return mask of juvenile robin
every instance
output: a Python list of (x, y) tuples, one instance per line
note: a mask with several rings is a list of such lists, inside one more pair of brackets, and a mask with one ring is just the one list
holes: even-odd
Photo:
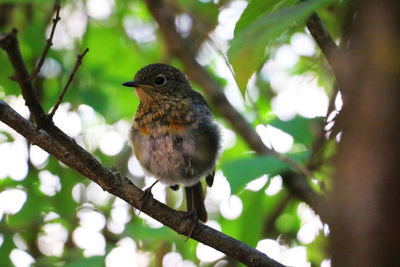
[(189, 81), (181, 71), (169, 65), (156, 63), (148, 65), (139, 70), (132, 81), (122, 84), (125, 86), (134, 87), (134, 91), (140, 102), (131, 127), (130, 137), (136, 157), (146, 172), (158, 180), (145, 191), (146, 195), (150, 194), (151, 187), (159, 181), (175, 189), (180, 184), (185, 186), (187, 205), (188, 212), (204, 222), (207, 220), (207, 213), (204, 204), (204, 197), (200, 181), (204, 176), (208, 185), (212, 186), (215, 169), (215, 163), (220, 145), (220, 133), (209, 107), (201, 94), (191, 88)]

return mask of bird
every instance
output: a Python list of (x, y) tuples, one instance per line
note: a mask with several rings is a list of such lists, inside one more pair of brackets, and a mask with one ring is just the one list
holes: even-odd
[(145, 200), (151, 193), (151, 188), (158, 182), (165, 184), (176, 190), (183, 184), (185, 190), (188, 213), (205, 223), (208, 216), (204, 204), (204, 196), (201, 179), (205, 177), (207, 185), (211, 187), (214, 179), (216, 162), (220, 148), (221, 137), (219, 128), (208, 104), (202, 95), (193, 89), (186, 75), (178, 69), (170, 65), (159, 63), (154, 63), (141, 68), (135, 75), (133, 80), (123, 83), (122, 85), (134, 88), (134, 92), (140, 102), (134, 117), (130, 131), (130, 140), (136, 157), (146, 173), (156, 178), (156, 182), (145, 190)]

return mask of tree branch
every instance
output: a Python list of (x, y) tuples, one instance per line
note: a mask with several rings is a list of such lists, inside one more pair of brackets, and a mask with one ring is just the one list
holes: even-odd
[(53, 45), (52, 40), (54, 35), (55, 29), (57, 24), (60, 19), (59, 12), (60, 14), (60, 1), (58, 0), (56, 0), (56, 2), (54, 6), (55, 12), (56, 10), (56, 15), (54, 19), (53, 20), (53, 24), (50, 35), (46, 42), (46, 45), (43, 52), (41, 57), (36, 67), (33, 71), (29, 78), (29, 80), (33, 80), (37, 75), (39, 73), (44, 62), (48, 52), (51, 46)]
[(335, 58), (338, 54), (339, 48), (333, 40), (329, 33), (323, 24), (318, 14), (314, 12), (307, 20), (306, 23), (307, 28), (320, 48), (323, 53), (333, 69), (335, 70), (337, 62), (336, 62)]
[[(162, 33), (165, 39), (165, 43), (171, 53), (181, 60), (188, 75), (192, 79), (202, 87), (212, 105), (217, 109), (218, 113), (226, 119), (240, 136), (246, 141), (250, 148), (254, 150), (257, 154), (272, 154), (282, 161), (286, 162), (295, 169), (304, 175), (301, 181), (304, 185), (291, 188), (294, 183), (288, 183), (287, 186), (291, 192), (295, 192), (297, 196), (306, 196), (303, 200), (308, 204), (319, 214), (324, 213), (320, 209), (321, 205), (313, 206), (314, 203), (306, 202), (311, 199), (323, 199), (311, 189), (305, 176), (313, 176), (304, 166), (265, 146), (260, 137), (250, 125), (238, 111), (234, 109), (225, 96), (222, 89), (218, 84), (202, 66), (196, 61), (194, 52), (191, 47), (182, 36), (178, 33), (176, 29), (173, 15), (167, 6), (160, 0), (146, 0), (147, 7), (157, 22)], [(297, 194), (300, 189), (307, 189), (301, 194)]]
[(65, 86), (57, 100), (56, 104), (55, 105), (51, 111), (49, 115), (49, 118), (52, 119), (55, 114), (56, 111), (61, 103), (66, 92), (69, 86), (72, 81), (77, 70), (82, 63), (82, 59), (89, 50), (90, 49), (86, 48), (83, 53), (78, 55), (73, 70), (70, 75), (68, 80)]
[[(38, 129), (31, 123), (21, 116), (9, 106), (4, 101), (0, 100), (0, 120), (15, 130), (26, 138), (33, 144), (37, 145), (55, 157), (62, 162), (99, 185), (105, 190), (121, 198), (136, 208), (140, 207), (143, 212), (180, 234), (187, 235), (190, 233), (193, 223), (191, 218), (187, 216), (186, 212), (175, 211), (164, 204), (152, 198), (147, 199), (142, 208), (142, 200), (144, 193), (125, 177), (121, 177), (118, 173), (107, 169), (90, 154), (77, 144), (54, 125), (49, 126), (49, 131)], [(201, 223), (197, 223), (191, 236), (193, 239), (212, 247), (241, 262), (249, 266), (285, 266), (268, 257), (268, 256), (249, 246)]]
[(10, 33), (6, 34), (0, 34), (0, 46), (6, 51), (14, 70), (14, 74), (10, 77), (18, 83), (22, 91), (22, 94), (25, 101), (25, 104), (29, 109), (35, 120), (36, 124), (40, 127), (44, 125), (47, 120), (47, 116), (40, 104), (38, 98), (37, 91), (33, 86), (29, 79), (29, 75), (22, 57), (19, 47), (16, 35), (18, 30), (14, 29)]
[[(328, 31), (325, 27), (322, 21), (316, 12), (315, 12), (307, 19), (306, 24), (307, 28), (320, 48), (326, 59), (331, 67), (334, 74), (336, 78), (338, 85), (337, 85), (342, 95), (343, 101), (347, 98), (347, 92), (342, 89), (347, 87), (343, 84), (338, 83), (342, 80), (343, 73), (347, 71), (347, 64), (343, 61), (346, 57), (343, 49), (339, 48), (334, 41)], [(342, 69), (346, 69), (345, 71)]]

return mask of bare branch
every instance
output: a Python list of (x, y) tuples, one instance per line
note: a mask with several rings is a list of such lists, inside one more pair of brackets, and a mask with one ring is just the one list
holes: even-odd
[[(10, 107), (4, 101), (0, 100), (0, 120), (15, 130), (26, 138), (33, 144), (37, 145), (71, 168), (90, 179), (112, 194), (119, 197), (150, 216), (180, 234), (187, 235), (190, 233), (193, 223), (191, 218), (184, 212), (175, 211), (164, 204), (150, 197), (143, 205), (142, 199), (144, 193), (125, 177), (121, 177), (117, 172), (108, 169), (98, 162), (95, 158), (66, 135), (54, 125), (49, 125), (46, 131), (37, 128), (32, 124), (21, 116)], [(269, 266), (273, 267), (284, 266), (257, 250), (248, 246), (247, 245), (201, 223), (197, 223), (192, 233), (191, 238), (214, 248), (239, 261), (248, 266)]]
[(336, 62), (334, 58), (337, 55), (339, 48), (333, 40), (331, 36), (323, 24), (319, 16), (315, 12), (307, 19), (306, 24), (307, 28), (310, 32), (333, 69), (336, 67)]
[[(342, 95), (344, 102), (347, 97), (347, 92), (342, 90), (347, 87), (343, 84), (341, 84), (343, 80), (343, 75), (348, 69), (348, 65), (346, 61), (347, 56), (345, 55), (346, 51), (340, 47), (338, 47), (325, 27), (318, 14), (314, 12), (308, 19), (306, 22), (307, 29), (308, 29), (324, 55), (332, 69), (337, 81), (337, 85)], [(346, 46), (346, 39), (343, 43), (344, 47)]]
[(14, 74), (12, 75), (12, 79), (16, 81), (19, 85), (22, 91), (22, 94), (25, 101), (25, 105), (28, 107), (35, 120), (36, 124), (40, 127), (47, 123), (47, 116), (40, 104), (38, 98), (37, 91), (29, 80), (29, 75), (21, 54), (16, 36), (18, 30), (14, 29), (10, 33), (6, 34), (0, 34), (0, 45), (6, 52), (12, 65), (14, 70)]
[(70, 75), (68, 80), (65, 86), (57, 100), (56, 104), (55, 105), (51, 111), (49, 115), (49, 119), (52, 119), (54, 115), (62, 101), (65, 94), (69, 86), (72, 81), (77, 70), (82, 63), (82, 59), (89, 50), (90, 49), (86, 48), (83, 53), (78, 55), (73, 70)]
[(29, 81), (33, 80), (37, 75), (39, 73), (44, 62), (48, 52), (50, 48), (53, 44), (53, 42), (52, 42), (55, 30), (57, 24), (60, 19), (59, 12), (60, 14), (60, 1), (58, 0), (56, 0), (54, 7), (56, 14), (55, 18), (53, 20), (53, 24), (50, 35), (46, 42), (46, 45), (43, 52), (41, 57), (36, 67), (32, 72), (32, 74), (28, 77)]

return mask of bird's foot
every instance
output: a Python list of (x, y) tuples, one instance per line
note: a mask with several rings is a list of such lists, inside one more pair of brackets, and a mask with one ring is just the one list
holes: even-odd
[(195, 210), (191, 210), (193, 211), (187, 212), (184, 216), (184, 218), (191, 218), (193, 222), (191, 228), (191, 229), (184, 242), (186, 242), (192, 235), (194, 231), (195, 227), (198, 222), (198, 219), (197, 214)]
[(151, 191), (154, 185), (158, 183), (158, 180), (154, 182), (151, 186), (144, 190), (144, 194), (143, 195), (140, 199), (141, 202), (139, 210), (138, 215), (139, 216), (145, 204), (148, 199), (153, 197), (153, 195)]

